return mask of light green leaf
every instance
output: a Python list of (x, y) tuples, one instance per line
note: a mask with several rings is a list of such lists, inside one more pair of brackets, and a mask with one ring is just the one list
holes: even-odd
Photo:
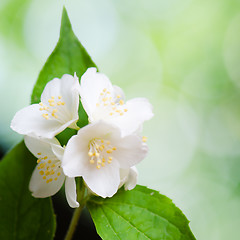
[(41, 199), (33, 198), (28, 189), (29, 181), (34, 167), (36, 163), (36, 159), (26, 148), (23, 142), (19, 144), (8, 153), (0, 163), (0, 239), (23, 240), (29, 239), (34, 240), (45, 240), (52, 239), (55, 231), (55, 220), (50, 199)]
[(90, 199), (87, 206), (95, 224), (98, 234), (105, 240), (136, 240), (134, 239), (143, 240), (149, 239), (154, 240), (193, 240), (195, 239), (188, 225), (189, 222), (181, 211), (174, 205), (170, 199), (154, 190), (152, 190), (142, 186), (136, 186), (136, 188), (130, 191), (125, 191), (124, 189), (120, 189), (116, 195), (111, 198), (104, 199), (99, 197), (94, 197)]

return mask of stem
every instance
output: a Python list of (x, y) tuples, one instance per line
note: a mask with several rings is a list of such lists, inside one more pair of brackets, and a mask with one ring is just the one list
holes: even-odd
[(82, 210), (87, 202), (88, 197), (87, 195), (84, 199), (85, 191), (85, 186), (82, 178), (78, 178), (77, 181), (77, 199), (80, 205), (78, 208), (76, 208), (73, 214), (73, 216), (69, 227), (67, 233), (65, 237), (65, 240), (71, 240), (73, 236), (77, 226)]
[(82, 208), (83, 210), (84, 205), (81, 205), (81, 206), (77, 208), (74, 212), (69, 228), (66, 235), (65, 240), (71, 240), (72, 238), (78, 223), (79, 218), (81, 214)]

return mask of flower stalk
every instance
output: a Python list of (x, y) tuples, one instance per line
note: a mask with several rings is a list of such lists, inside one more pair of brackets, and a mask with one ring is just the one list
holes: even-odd
[(78, 224), (79, 219), (81, 215), (81, 213), (86, 204), (87, 201), (89, 197), (87, 194), (85, 197), (85, 186), (82, 178), (77, 178), (77, 199), (80, 205), (78, 208), (76, 208), (74, 212), (68, 229), (67, 233), (65, 237), (65, 240), (70, 240), (72, 239)]

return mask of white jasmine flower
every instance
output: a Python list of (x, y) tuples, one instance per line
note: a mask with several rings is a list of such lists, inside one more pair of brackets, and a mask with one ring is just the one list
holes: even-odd
[(48, 138), (52, 138), (69, 126), (69, 128), (80, 129), (76, 126), (76, 122), (78, 119), (79, 93), (78, 94), (79, 82), (77, 76), (73, 76), (66, 74), (60, 79), (56, 78), (47, 83), (43, 92), (41, 96), (41, 102), (38, 104), (34, 104), (26, 107), (17, 112), (14, 117), (11, 123), (11, 128), (15, 131), (21, 134), (39, 137)]
[(135, 98), (126, 102), (126, 104), (124, 100), (124, 94), (122, 90), (117, 86), (113, 86), (108, 78), (104, 74), (96, 72), (96, 68), (89, 68), (84, 74), (81, 78), (80, 90), (79, 90), (83, 106), (89, 118), (89, 122), (92, 123), (99, 120), (103, 120), (116, 125), (121, 128), (122, 134), (125, 135), (130, 134), (136, 131), (142, 124), (146, 120), (151, 119), (153, 115), (152, 110), (152, 106), (147, 99), (143, 98)]
[[(63, 159), (62, 166), (65, 175), (72, 177), (82, 176), (85, 182), (92, 192), (104, 198), (113, 196), (117, 191), (120, 184), (120, 169), (128, 169), (140, 162), (145, 156), (147, 152), (146, 144), (143, 143), (141, 138), (137, 135), (133, 134), (123, 137), (119, 128), (106, 122), (100, 120), (100, 121), (90, 124), (79, 130), (77, 135), (73, 136), (69, 141), (66, 147)], [(130, 180), (130, 184), (135, 185)], [(126, 188), (132, 188), (130, 186)]]
[(79, 206), (79, 204), (76, 200), (76, 186), (75, 179), (73, 178), (66, 177), (63, 172), (62, 166), (62, 158), (64, 153), (64, 149), (59, 143), (56, 138), (50, 139), (39, 139), (27, 136), (26, 135), (24, 139), (27, 147), (32, 154), (38, 159), (36, 168), (34, 170), (30, 181), (29, 188), (33, 196), (37, 198), (45, 198), (53, 195), (59, 191), (65, 180), (65, 189), (66, 197), (70, 207), (75, 208)]

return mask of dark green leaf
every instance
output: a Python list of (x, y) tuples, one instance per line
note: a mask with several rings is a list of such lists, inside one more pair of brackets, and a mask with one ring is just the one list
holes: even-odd
[(0, 165), (0, 239), (23, 240), (29, 239), (34, 240), (45, 240), (52, 239), (55, 231), (55, 220), (50, 199), (41, 199), (33, 198), (28, 189), (29, 182), (33, 169), (36, 164), (36, 159), (26, 148), (23, 142), (22, 142), (9, 152), (1, 162)]
[(144, 240), (148, 239), (155, 240), (193, 240), (195, 239), (188, 225), (189, 222), (181, 211), (174, 205), (170, 199), (154, 190), (152, 190), (142, 186), (136, 186), (135, 190), (127, 191), (121, 188), (114, 197), (105, 199), (98, 197), (94, 197), (90, 199), (87, 206), (95, 223), (98, 234), (105, 240), (117, 240), (136, 239)]

